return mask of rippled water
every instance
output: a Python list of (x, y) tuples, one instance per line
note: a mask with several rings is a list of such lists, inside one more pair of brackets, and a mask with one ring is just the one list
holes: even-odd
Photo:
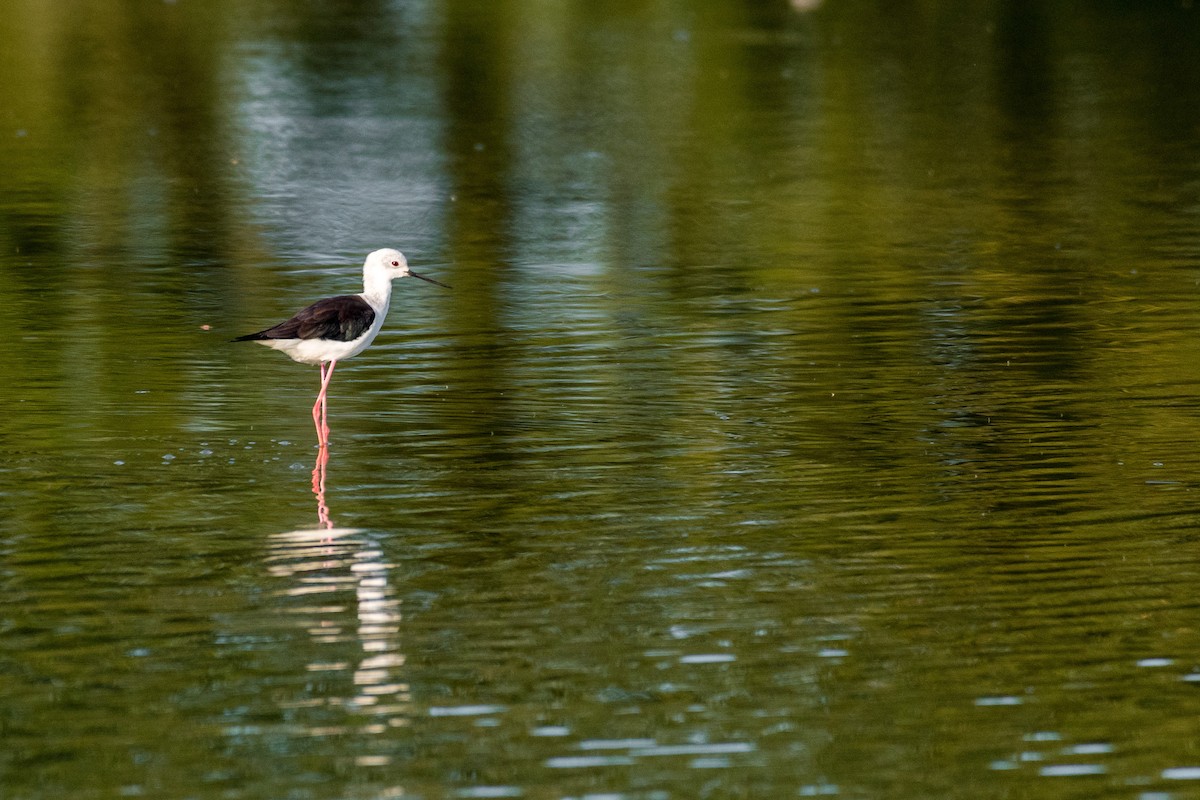
[[(72, 11), (19, 2), (0, 26), (0, 323), (8, 333), (0, 440), (0, 797), (343, 798), (1105, 797), (1159, 800), (1200, 794), (1194, 723), (1200, 707), (1200, 508), (1196, 501), (1200, 404), (1200, 61), (1195, 10), (1143, 4), (718, 4), (280, 3), (91, 4)], [(317, 371), (230, 337), (269, 325), (318, 296), (356, 291), (364, 253), (380, 245), (404, 248), (415, 268), (455, 288), (399, 280), (388, 325), (371, 350), (339, 367), (331, 387), (332, 450), (320, 461), (309, 417)]]

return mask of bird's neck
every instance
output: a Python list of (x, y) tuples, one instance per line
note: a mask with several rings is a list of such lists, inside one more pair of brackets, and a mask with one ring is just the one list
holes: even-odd
[(364, 277), (364, 288), (363, 295), (364, 299), (379, 311), (386, 312), (389, 305), (392, 288), (392, 282), (391, 277), (367, 273)]

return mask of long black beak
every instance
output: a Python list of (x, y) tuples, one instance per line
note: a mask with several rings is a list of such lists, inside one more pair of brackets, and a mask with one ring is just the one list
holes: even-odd
[(409, 270), (408, 275), (445, 288), (450, 289), (450, 286), (434, 279), (416, 273)]

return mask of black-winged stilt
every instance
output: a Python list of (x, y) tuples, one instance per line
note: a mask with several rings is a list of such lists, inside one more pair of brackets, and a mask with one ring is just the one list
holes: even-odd
[(395, 249), (381, 249), (368, 254), (363, 267), (364, 290), (361, 294), (331, 297), (320, 300), (298, 312), (288, 320), (261, 331), (238, 337), (231, 341), (254, 341), (284, 352), (297, 362), (320, 366), (321, 386), (312, 412), (320, 449), (328, 447), (327, 389), (337, 363), (360, 353), (370, 345), (379, 332), (389, 309), (393, 278), (414, 277), (447, 288), (446, 284), (411, 271), (403, 254)]

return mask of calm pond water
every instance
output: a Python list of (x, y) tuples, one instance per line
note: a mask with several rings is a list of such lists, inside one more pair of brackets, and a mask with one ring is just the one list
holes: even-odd
[[(1125, 2), (436, 2), (374, 0), (48, 3), (16, 0), (0, 18), (0, 317), (6, 336), (0, 470), (0, 792), (5, 800), (113, 798), (489, 798), (665, 800), (700, 798), (1200, 798), (1200, 14), (1189, 3)], [(383, 245), (402, 248), (415, 268), (455, 288), (399, 280), (388, 325), (371, 350), (339, 368), (331, 387), (332, 446), (320, 497), (313, 493), (315, 370), (231, 337), (267, 326), (319, 296), (358, 291), (362, 257)]]

